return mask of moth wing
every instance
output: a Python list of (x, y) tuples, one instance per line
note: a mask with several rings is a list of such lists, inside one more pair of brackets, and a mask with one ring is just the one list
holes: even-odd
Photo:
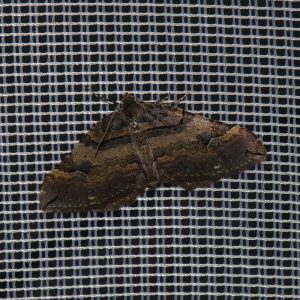
[(91, 179), (80, 173), (66, 173), (55, 169), (47, 176), (43, 184), (40, 196), (40, 202), (43, 210), (49, 212), (75, 212), (95, 210), (101, 211), (114, 210), (133, 204), (138, 196), (144, 191), (145, 187), (143, 175), (136, 175), (135, 172), (117, 173), (119, 168), (114, 168), (116, 173), (112, 173), (102, 178), (95, 178)]
[(175, 127), (173, 132), (169, 130), (162, 141), (153, 141), (156, 162), (161, 176), (161, 181), (182, 187), (188, 190), (192, 190), (198, 187), (207, 187), (221, 179), (221, 178), (233, 176), (244, 170), (251, 168), (256, 164), (264, 160), (267, 152), (257, 136), (246, 129), (236, 127), (220, 122), (211, 120), (204, 117), (185, 112), (182, 123)]
[[(101, 120), (87, 133), (75, 147), (51, 173), (47, 175), (42, 185), (40, 195), (40, 203), (43, 210), (54, 212), (73, 212), (93, 210), (98, 210), (102, 211), (119, 209), (120, 207), (131, 205), (136, 199), (136, 197), (144, 191), (146, 184), (144, 175), (140, 169), (139, 164), (133, 152), (126, 124), (116, 121), (118, 123), (112, 123), (112, 128), (108, 135), (101, 144), (96, 156), (96, 152), (99, 141), (101, 140), (104, 126)], [(120, 131), (120, 136), (116, 135)]]

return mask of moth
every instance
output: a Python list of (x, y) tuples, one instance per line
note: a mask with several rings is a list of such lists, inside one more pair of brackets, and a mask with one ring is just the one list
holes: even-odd
[(136, 99), (132, 94), (125, 94), (114, 112), (95, 124), (81, 139), (75, 147), (61, 162), (54, 170), (47, 175), (41, 187), (40, 196), (40, 204), (42, 209), (49, 212), (74, 212), (94, 210), (106, 211), (111, 210), (117, 210), (124, 206), (128, 206), (134, 203), (138, 195), (142, 194), (146, 187), (154, 188), (160, 183), (169, 183), (175, 186), (179, 186), (190, 191), (198, 187), (208, 187), (222, 178), (233, 176), (244, 170), (248, 169), (265, 160), (267, 153), (265, 148), (257, 136), (249, 130), (210, 119), (160, 102), (156, 103), (149, 103)]

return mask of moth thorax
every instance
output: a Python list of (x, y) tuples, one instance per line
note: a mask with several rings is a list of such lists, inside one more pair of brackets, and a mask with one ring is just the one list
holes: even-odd
[(143, 113), (143, 109), (141, 105), (132, 98), (130, 99), (125, 99), (127, 100), (123, 102), (123, 104), (122, 108), (125, 115), (127, 119), (134, 120), (138, 120)]

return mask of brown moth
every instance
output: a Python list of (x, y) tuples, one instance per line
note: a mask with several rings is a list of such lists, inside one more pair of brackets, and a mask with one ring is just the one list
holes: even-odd
[(51, 173), (47, 175), (42, 185), (40, 195), (40, 203), (43, 210), (53, 212), (73, 212), (93, 210), (105, 211), (110, 210), (116, 210), (124, 206), (131, 205), (146, 187), (155, 187), (159, 183), (169, 183), (175, 186), (180, 186), (188, 190), (192, 190), (197, 187), (207, 187), (224, 177), (230, 177), (242, 171), (253, 167), (258, 163), (264, 161), (267, 153), (263, 145), (256, 135), (246, 129), (209, 119), (159, 102), (154, 104), (136, 100), (133, 95), (125, 94), (117, 109), (106, 118), (94, 125), (73, 149)]

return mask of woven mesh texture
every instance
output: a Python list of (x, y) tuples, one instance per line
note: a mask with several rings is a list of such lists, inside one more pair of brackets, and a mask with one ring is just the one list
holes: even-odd
[[(283, 298), (300, 299), (300, 272), (299, 145), (299, 79), (296, 75), (299, 50), (296, 46), (300, 11), (298, 1), (154, 1), (86, 1), (80, 4), (70, 1), (0, 1), (1, 68), (0, 173), (1, 182), (0, 237), (0, 297), (10, 299), (215, 299)], [(70, 214), (44, 213), (39, 206), (38, 191), (43, 178), (75, 144), (81, 134), (112, 110), (112, 106), (91, 93), (96, 92), (109, 99), (119, 99), (124, 92), (131, 92), (144, 100), (157, 100), (169, 92), (171, 101), (187, 91), (187, 97), (180, 107), (207, 117), (246, 127), (260, 135), (269, 153), (266, 162), (233, 178), (225, 179), (209, 188), (188, 192), (178, 187), (163, 185), (140, 196), (134, 205), (115, 212), (92, 212)]]

